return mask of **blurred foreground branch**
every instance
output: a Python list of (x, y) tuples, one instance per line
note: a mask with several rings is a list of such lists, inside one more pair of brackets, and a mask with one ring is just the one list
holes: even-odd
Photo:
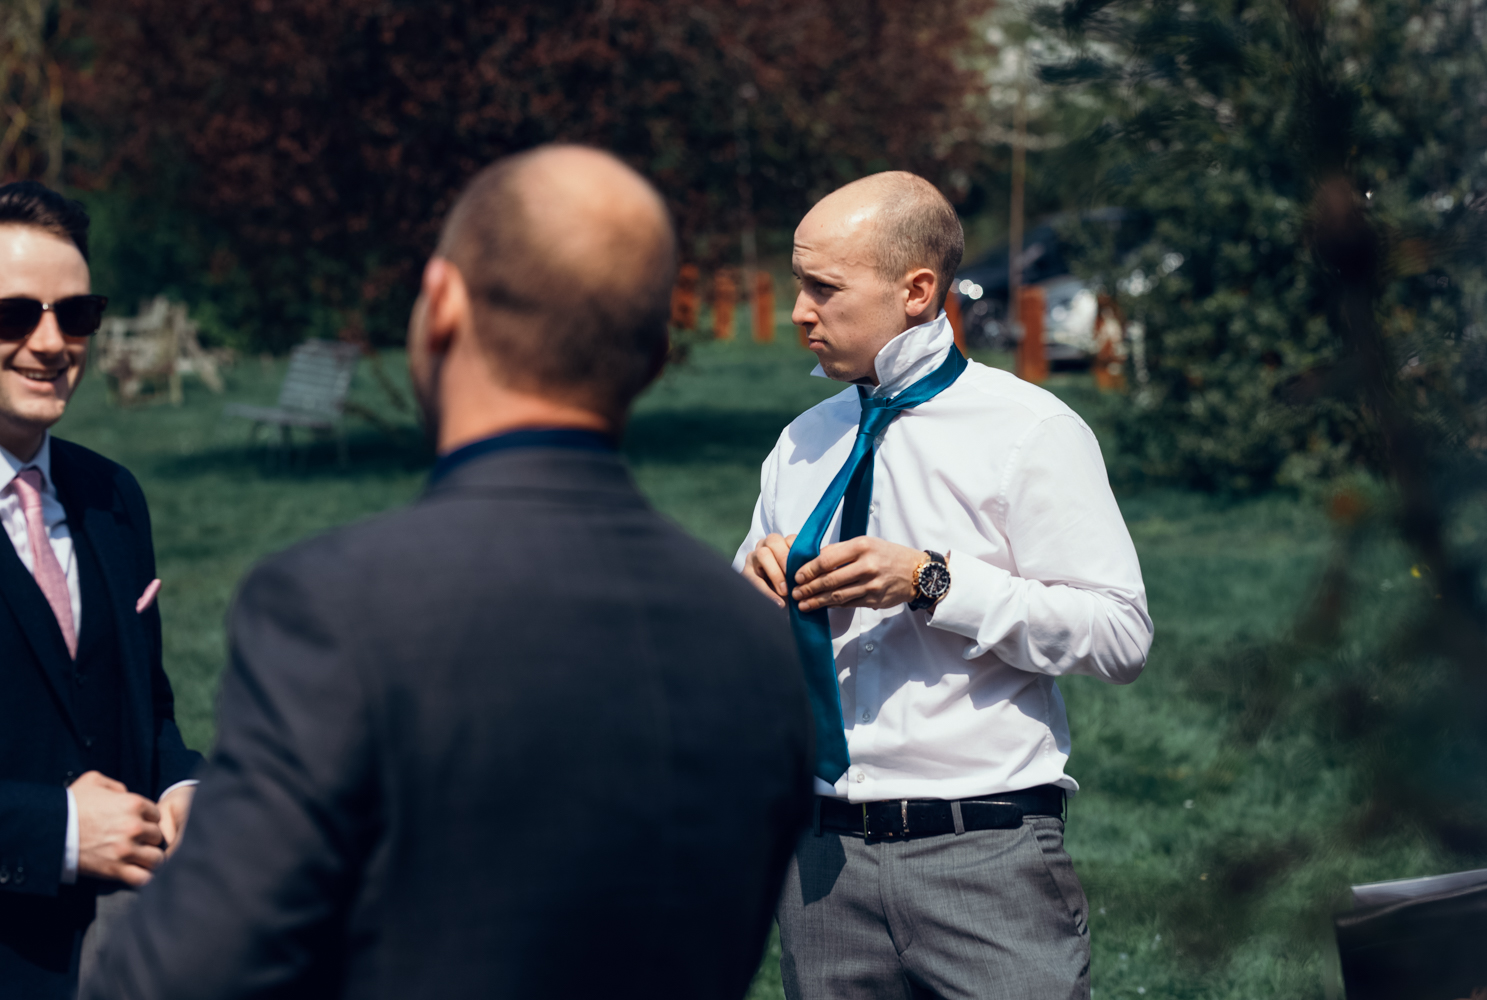
[[(1335, 528), (1334, 547), (1310, 597), (1284, 635), (1236, 642), (1191, 667), (1182, 683), (1231, 713), (1230, 756), (1213, 774), (1264, 773), (1287, 821), (1262, 829), (1235, 828), (1202, 862), (1201, 877), (1173, 883), (1163, 917), (1183, 951), (1213, 970), (1268, 928), (1314, 956), (1331, 950), (1329, 916), (1347, 883), (1487, 865), (1487, 239), (1487, 119), (1487, 4), (1477, 0), (1336, 5), (1319, 2), (1076, 3), (1042, 10), (1038, 23), (1068, 40), (1076, 53), (1043, 75), (1108, 110), (1102, 126), (1078, 141), (1099, 177), (1099, 196), (1138, 212), (1146, 236), (1133, 248), (1096, 244), (1091, 279), (1119, 289), (1125, 310), (1147, 326), (1152, 376), (1115, 413), (1125, 461), (1142, 475), (1221, 491), (1254, 492), (1282, 484), (1322, 501)], [(1266, 768), (1282, 740), (1298, 758)]]
[(56, 22), (66, 11), (54, 0), (7, 0), (0, 8), (0, 180), (41, 179), (54, 188), (60, 183), (63, 164), (63, 132), (62, 109), (64, 91), (62, 73), (50, 43), (56, 32)]

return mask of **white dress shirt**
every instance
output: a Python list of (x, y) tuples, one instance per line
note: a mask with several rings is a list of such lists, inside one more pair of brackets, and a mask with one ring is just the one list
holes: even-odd
[[(12, 482), (21, 471), (33, 467), (41, 471), (43, 482), (41, 491), (43, 518), (53, 551), (66, 576), (76, 635), (82, 634), (82, 608), (79, 574), (74, 546), (66, 521), (66, 513), (58, 497), (51, 471), (50, 434), (32, 460), (23, 462), (0, 446), (0, 521), (18, 556), (28, 571), (34, 573), (34, 564), (23, 508)], [(68, 811), (63, 856), (61, 882), (72, 885), (77, 879), (80, 848), (80, 835), (77, 804), (73, 791), (69, 787), (66, 791)], [(197, 784), (196, 780), (189, 779), (172, 786), (161, 797), (178, 787)]]
[[(947, 555), (952, 582), (946, 597), (933, 610), (831, 608), (829, 614), (851, 767), (833, 788), (817, 778), (817, 792), (857, 802), (914, 798), (958, 799), (1054, 784), (1075, 792), (1079, 786), (1064, 770), (1071, 748), (1065, 709), (1055, 678), (1077, 672), (1128, 684), (1143, 668), (1153, 633), (1136, 553), (1109, 485), (1098, 444), (1088, 426), (1055, 396), (1012, 375), (972, 361), (956, 382), (931, 400), (898, 416), (879, 437), (867, 535)], [(768, 533), (798, 532), (851, 452), (861, 411), (856, 387), (850, 387), (794, 419), (766, 460), (751, 530), (737, 553), (735, 569)], [(936, 320), (910, 329), (886, 345), (876, 358), (877, 395), (895, 395), (941, 365), (953, 345), (953, 333), (943, 312)], [(840, 507), (825, 540), (840, 540)]]

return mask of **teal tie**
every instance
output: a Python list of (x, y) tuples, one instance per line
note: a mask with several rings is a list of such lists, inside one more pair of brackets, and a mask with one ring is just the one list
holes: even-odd
[[(844, 508), (840, 537), (843, 541), (865, 534), (872, 491), (874, 461), (878, 437), (899, 413), (928, 401), (955, 382), (968, 363), (954, 345), (945, 361), (934, 371), (893, 398), (872, 399), (861, 386), (858, 390), (862, 413), (852, 452), (795, 538), (787, 558), (786, 577), (792, 589), (798, 569), (818, 556), (830, 522), (839, 504)], [(802, 614), (796, 601), (789, 602), (791, 624), (804, 668), (816, 729), (816, 775), (833, 786), (850, 765), (846, 741), (827, 608)]]

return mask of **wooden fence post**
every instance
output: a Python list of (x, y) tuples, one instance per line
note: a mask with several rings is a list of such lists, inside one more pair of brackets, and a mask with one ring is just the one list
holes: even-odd
[(1044, 335), (1044, 323), (1046, 307), (1045, 293), (1041, 287), (1022, 287), (1019, 291), (1018, 311), (1024, 334), (1018, 348), (1016, 372), (1019, 377), (1032, 383), (1043, 383), (1048, 375), (1048, 365)]
[(770, 343), (774, 342), (775, 302), (773, 279), (769, 272), (763, 269), (755, 271), (752, 304), (753, 340), (758, 343)]
[(717, 272), (713, 279), (712, 292), (712, 315), (714, 340), (732, 340), (734, 336), (735, 315), (738, 291), (737, 283), (730, 270), (724, 269)]
[(1097, 350), (1093, 368), (1094, 378), (1097, 388), (1103, 391), (1116, 391), (1125, 388), (1124, 364), (1127, 353), (1125, 342), (1125, 324), (1119, 308), (1111, 296), (1102, 294), (1098, 296), (1098, 309), (1095, 321), (1094, 338)]
[(684, 330), (695, 330), (698, 322), (700, 303), (699, 289), (700, 281), (700, 273), (697, 265), (688, 263), (680, 266), (672, 294), (670, 323), (673, 327)]
[(946, 297), (944, 308), (953, 331), (955, 344), (962, 354), (967, 353), (968, 349), (964, 329), (964, 324), (957, 293), (952, 289)]

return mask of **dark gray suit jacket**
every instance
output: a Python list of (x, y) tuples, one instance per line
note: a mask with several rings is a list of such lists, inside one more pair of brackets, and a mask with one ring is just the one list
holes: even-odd
[(230, 619), (231, 659), (221, 693), (219, 739), (180, 850), (148, 887), (130, 924), (114, 936), (89, 996), (170, 1000), (187, 997), (591, 997), (740, 998), (759, 960), (787, 860), (809, 813), (812, 787), (809, 709), (787, 621), (719, 558), (649, 509), (614, 454), (540, 449), (487, 454), (452, 471), (411, 508), (322, 536), (261, 564), (244, 582)]

